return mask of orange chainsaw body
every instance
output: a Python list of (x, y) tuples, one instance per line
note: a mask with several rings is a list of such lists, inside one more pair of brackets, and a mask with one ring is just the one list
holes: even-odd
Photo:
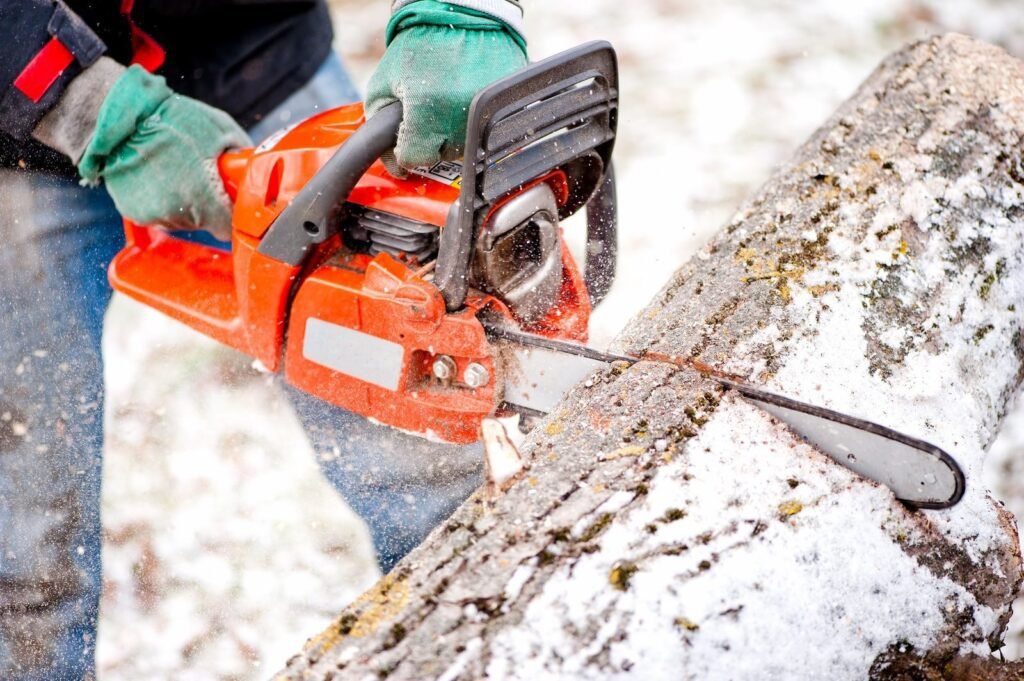
[[(494, 352), (476, 315), (486, 308), (526, 330), (551, 337), (585, 342), (591, 307), (584, 279), (565, 244), (561, 241), (562, 285), (547, 313), (524, 324), (495, 296), (472, 289), (460, 310), (450, 312), (423, 263), (402, 253), (370, 253), (351, 248), (342, 232), (317, 245), (301, 265), (291, 265), (259, 252), (260, 242), (286, 206), (331, 157), (365, 122), (361, 103), (321, 113), (253, 148), (225, 154), (220, 160), (221, 175), (234, 204), (231, 252), (180, 239), (160, 229), (125, 222), (127, 244), (109, 268), (112, 287), (260, 361), (269, 371), (282, 372), (289, 383), (331, 403), (400, 429), (458, 444), (477, 441), (480, 420), (494, 413), (502, 401)], [(378, 160), (365, 174), (348, 197), (348, 204), (441, 230), (459, 194), (458, 184), (420, 175), (394, 179)], [(492, 379), (475, 389), (458, 380), (440, 381), (431, 370), (439, 356), (453, 359), (457, 378), (473, 363), (484, 367)], [(565, 174), (556, 169), (494, 203), (494, 210), (531, 186), (545, 182), (561, 205), (569, 199)]]

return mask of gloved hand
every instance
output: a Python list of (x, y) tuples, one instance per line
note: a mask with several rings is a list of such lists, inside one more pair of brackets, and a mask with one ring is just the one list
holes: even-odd
[(107, 94), (100, 108), (94, 132), (78, 164), (78, 170), (84, 180), (95, 183), (102, 178), (120, 213), (138, 224), (164, 226), (174, 229), (205, 229), (221, 239), (229, 239), (231, 232), (231, 204), (220, 179), (217, 164), (218, 156), (228, 148), (251, 145), (250, 139), (228, 114), (190, 98), (174, 94), (162, 77), (151, 75), (139, 66), (132, 66), (119, 77)]
[(521, 35), (503, 22), (487, 14), (435, 0), (417, 0), (398, 11), (389, 22), (386, 35), (387, 49), (369, 83), (366, 107), (368, 117), (398, 99), (403, 104), (403, 120), (395, 150), (382, 159), (392, 175), (403, 177), (406, 169), (432, 165), (441, 160), (454, 160), (461, 157), (465, 143), (469, 106), (476, 93), (491, 83), (524, 67), (527, 62), (526, 44)]

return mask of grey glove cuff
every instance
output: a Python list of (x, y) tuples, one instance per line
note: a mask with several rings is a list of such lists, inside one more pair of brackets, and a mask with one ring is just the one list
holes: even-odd
[[(507, 24), (525, 38), (525, 30), (524, 15), (521, 0), (443, 0), (450, 4), (468, 8), (491, 15)], [(393, 13), (417, 0), (392, 0), (392, 12)]]
[(36, 140), (66, 155), (77, 165), (94, 133), (100, 108), (109, 90), (126, 69), (120, 64), (108, 57), (101, 57), (71, 81), (54, 107), (44, 116), (33, 130), (32, 135)]

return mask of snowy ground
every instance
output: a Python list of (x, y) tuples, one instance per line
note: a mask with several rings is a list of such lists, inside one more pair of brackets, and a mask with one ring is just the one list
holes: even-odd
[[(312, 454), (292, 413), (271, 379), (252, 370), (247, 361), (125, 300), (117, 300), (110, 314), (107, 338), (109, 394), (104, 506), (106, 528), (104, 597), (99, 642), (100, 679), (264, 679), (376, 576), (364, 529), (317, 473)], [(832, 1), (561, 0), (528, 3), (532, 56), (541, 57), (591, 38), (609, 38), (619, 50), (622, 72), (622, 110), (617, 158), (620, 180), (622, 248), (620, 279), (594, 320), (594, 342), (605, 344), (668, 277), (729, 215), (730, 211), (818, 126), (886, 54), (915, 37), (951, 30), (974, 34), (1024, 56), (1024, 11), (1016, 2), (991, 0), (892, 0)], [(382, 51), (381, 34), (390, 4), (384, 1), (335, 0), (338, 46), (362, 84)], [(1018, 513), (1024, 513), (1024, 412), (1013, 415), (993, 452), (984, 484)], [(1024, 618), (1007, 634), (1012, 656), (1024, 647)]]

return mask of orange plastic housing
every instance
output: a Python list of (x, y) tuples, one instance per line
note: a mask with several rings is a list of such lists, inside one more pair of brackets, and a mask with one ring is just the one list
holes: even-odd
[[(227, 153), (221, 158), (220, 169), (228, 195), (235, 201), (231, 252), (176, 238), (161, 229), (125, 223), (127, 244), (109, 268), (112, 287), (260, 361), (269, 371), (282, 372), (289, 383), (336, 405), (400, 429), (452, 443), (469, 443), (479, 439), (479, 421), (495, 412), (500, 402), (499, 373), (493, 350), (476, 315), (487, 307), (515, 322), (503, 303), (488, 295), (474, 292), (460, 311), (448, 313), (439, 291), (412, 267), (387, 254), (372, 256), (347, 250), (337, 235), (316, 247), (301, 266), (292, 266), (259, 253), (259, 245), (271, 224), (305, 184), (364, 121), (362, 105), (356, 104), (319, 114), (253, 148)], [(404, 180), (392, 177), (378, 161), (364, 176), (349, 198), (349, 202), (441, 227), (459, 194), (457, 187), (416, 175)], [(548, 314), (528, 330), (548, 336), (585, 341), (590, 313), (589, 299), (580, 271), (563, 242), (563, 285)], [(433, 377), (432, 365), (442, 354), (455, 360), (457, 380), (442, 382)], [(485, 368), (490, 378), (483, 387), (471, 388), (458, 378), (472, 362)], [(564, 175), (557, 171), (546, 178), (562, 202), (566, 194)]]

